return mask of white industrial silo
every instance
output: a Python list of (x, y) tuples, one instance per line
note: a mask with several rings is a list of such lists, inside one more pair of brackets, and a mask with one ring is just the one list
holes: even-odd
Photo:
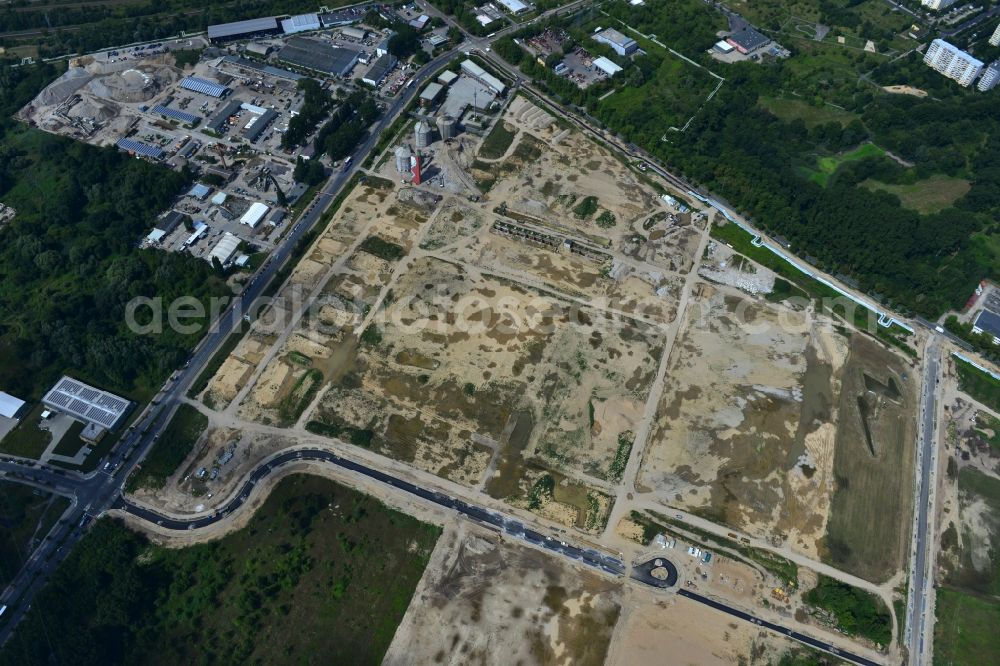
[(456, 121), (452, 116), (446, 115), (438, 116), (437, 123), (438, 130), (442, 140), (447, 140), (453, 138), (457, 134)]
[(428, 147), (432, 141), (432, 130), (429, 124), (421, 120), (417, 122), (414, 130), (415, 144), (417, 149), (424, 149)]
[(396, 168), (399, 173), (409, 173), (411, 169), (411, 150), (406, 146), (399, 146), (395, 152)]

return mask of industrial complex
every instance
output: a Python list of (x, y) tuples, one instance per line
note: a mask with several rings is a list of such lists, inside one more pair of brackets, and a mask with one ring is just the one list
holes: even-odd
[[(212, 288), (206, 337), (185, 342), (149, 360), (153, 382), (55, 361), (31, 383), (5, 380), (0, 392), (0, 439), (15, 443), (0, 461), (0, 475), (60, 492), (72, 507), (52, 521), (61, 539), (0, 597), (0, 645), (11, 634), (3, 614), (30, 599), (94, 517), (143, 534), (128, 565), (160, 577), (175, 549), (213, 540), (251, 558), (245, 567), (220, 544), (179, 569), (203, 589), (183, 597), (251, 644), (254, 633), (275, 644), (274, 617), (332, 616), (343, 596), (358, 595), (358, 567), (334, 568), (359, 556), (386, 577), (400, 561), (412, 567), (411, 587), (397, 599), (384, 637), (361, 632), (334, 660), (382, 641), (374, 663), (828, 663), (827, 655), (858, 666), (922, 665), (934, 624), (934, 586), (954, 572), (990, 562), (1000, 524), (967, 487), (1000, 483), (998, 376), (975, 354), (1000, 348), (1000, 287), (985, 278), (959, 314), (933, 322), (896, 311), (818, 258), (792, 255), (802, 238), (773, 238), (706, 185), (685, 180), (660, 158), (704, 157), (713, 131), (728, 131), (724, 160), (756, 128), (792, 128), (808, 158), (742, 153), (719, 179), (752, 189), (765, 175), (795, 183), (829, 214), (854, 187), (865, 202), (901, 204), (923, 162), (878, 137), (860, 99), (882, 110), (931, 107), (849, 74), (843, 107), (794, 89), (757, 93), (789, 64), (791, 70), (845, 43), (824, 24), (829, 6), (793, 30), (758, 7), (744, 8), (757, 27), (723, 3), (696, 1), (682, 9), (706, 25), (682, 47), (661, 22), (666, 0), (622, 0), (619, 5), (483, 0), (447, 8), (424, 1), (314, 8), (211, 25), (195, 34), (68, 57), (66, 69), (16, 112), (32, 128), (102, 148), (83, 150), (129, 170), (171, 176), (120, 236), (146, 273)], [(912, 50), (904, 69), (986, 106), (989, 100), (957, 85), (985, 92), (1000, 84), (1000, 60), (940, 38)], [(119, 308), (136, 338), (132, 307), (150, 299), (124, 263), (94, 274), (136, 285), (128, 305), (99, 293), (79, 306)], [(335, 653), (326, 642), (295, 649), (248, 647), (244, 662), (306, 661)], [(376, 563), (363, 531), (375, 523), (403, 546)], [(210, 632), (188, 611), (170, 616), (169, 641)], [(931, 175), (967, 201), (987, 194), (963, 174)], [(875, 40), (853, 38), (850, 66), (870, 64)], [(949, 219), (946, 207), (908, 211), (914, 226)], [(215, 559), (239, 574), (207, 595)], [(801, 87), (825, 91), (834, 75), (822, 68)], [(936, 522), (953, 521), (954, 543), (940, 549)], [(316, 491), (309, 476), (331, 476), (339, 485)], [(398, 537), (413, 516), (424, 538)], [(883, 184), (875, 167), (908, 172)], [(334, 619), (352, 625), (360, 604)], [(152, 603), (150, 626), (168, 626)], [(916, 13), (893, 3), (876, 11)], [(752, 98), (729, 87), (754, 84)]]

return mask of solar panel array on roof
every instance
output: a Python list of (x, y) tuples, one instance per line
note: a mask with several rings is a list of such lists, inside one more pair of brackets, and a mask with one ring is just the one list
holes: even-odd
[(156, 146), (151, 145), (131, 139), (124, 138), (118, 140), (115, 145), (120, 149), (140, 156), (149, 157), (155, 159), (159, 159), (163, 157), (163, 150)]
[(190, 113), (162, 105), (157, 105), (153, 107), (152, 112), (170, 118), (189, 124), (194, 124), (200, 121), (200, 117)]
[(86, 424), (95, 424), (111, 430), (120, 423), (131, 408), (131, 403), (125, 399), (87, 385), (68, 377), (63, 377), (43, 399), (43, 403), (50, 408), (67, 414), (73, 418)]
[(995, 337), (1000, 337), (1000, 315), (988, 310), (984, 310), (978, 316), (973, 325)]
[(184, 89), (214, 97), (221, 97), (228, 93), (229, 89), (221, 84), (197, 77), (187, 77), (180, 82), (180, 86)]
[(229, 39), (248, 35), (261, 34), (271, 32), (278, 32), (279, 28), (276, 17), (267, 17), (208, 26), (208, 36), (210, 40), (216, 40)]

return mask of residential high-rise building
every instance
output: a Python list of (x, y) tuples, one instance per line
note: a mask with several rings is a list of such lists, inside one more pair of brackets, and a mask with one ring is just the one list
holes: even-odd
[(977, 87), (980, 92), (985, 92), (995, 87), (1000, 81), (1000, 61), (996, 61), (989, 65), (984, 72), (979, 82)]
[(922, 0), (921, 5), (933, 10), (939, 10), (944, 9), (950, 6), (956, 2), (956, 0)]
[(983, 62), (975, 58), (951, 44), (941, 39), (935, 39), (928, 48), (924, 58), (925, 63), (940, 73), (954, 80), (962, 86), (967, 87), (972, 84), (984, 66)]
[(993, 46), (1000, 46), (1000, 23), (998, 23), (997, 27), (989, 39), (989, 44)]

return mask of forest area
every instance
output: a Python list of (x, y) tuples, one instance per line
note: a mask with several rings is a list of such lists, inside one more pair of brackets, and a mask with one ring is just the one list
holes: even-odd
[(53, 65), (0, 69), (0, 199), (18, 213), (0, 232), (0, 387), (25, 399), (37, 399), (64, 373), (140, 400), (148, 397), (183, 360), (202, 333), (207, 319), (201, 318), (202, 330), (191, 336), (168, 331), (154, 335), (136, 335), (126, 327), (126, 304), (135, 297), (160, 298), (167, 304), (180, 296), (192, 296), (206, 304), (209, 297), (228, 294), (223, 278), (207, 263), (191, 256), (138, 249), (135, 244), (156, 218), (191, 181), (191, 176), (131, 158), (112, 148), (97, 148), (29, 128), (14, 121), (11, 115), (59, 72)]
[(388, 508), (376, 499), (317, 476), (296, 475), (281, 480), (245, 528), (208, 543), (181, 548), (158, 547), (114, 518), (99, 519), (39, 592), (19, 629), (0, 652), (0, 666), (59, 664), (103, 666), (107, 664), (311, 663), (321, 654), (325, 663), (378, 664), (389, 646), (439, 536), (440, 529)]
[[(0, 11), (0, 34), (23, 32), (32, 33), (23, 36), (9, 35), (0, 38), (0, 46), (10, 47), (20, 44), (37, 44), (39, 57), (46, 57), (71, 53), (84, 53), (111, 46), (166, 38), (185, 32), (202, 32), (209, 25), (259, 17), (315, 11), (318, 5), (314, 0), (225, 0), (208, 3), (197, 0), (124, 0), (112, 3), (82, 4), (76, 0), (49, 1), (37, 9), (23, 3), (8, 3)], [(331, 8), (349, 4), (346, 0), (336, 0), (324, 4)]]
[[(727, 79), (713, 99), (700, 107), (686, 131), (670, 131), (670, 105), (681, 105), (700, 86), (693, 75), (667, 77), (662, 66), (666, 51), (639, 38), (640, 46), (648, 52), (630, 60), (611, 55), (626, 71), (582, 90), (540, 64), (510, 38), (500, 41), (494, 49), (562, 101), (591, 114), (630, 143), (638, 144), (695, 185), (719, 196), (761, 228), (788, 241), (794, 252), (905, 313), (933, 317), (964, 304), (980, 279), (994, 275), (1000, 259), (1000, 107), (994, 97), (963, 89), (924, 66), (917, 54), (894, 60), (803, 41), (783, 44), (793, 52), (789, 59), (722, 64), (704, 53), (725, 26), (724, 16), (702, 2), (651, 0), (639, 8), (617, 3), (603, 7), (608, 16), (596, 17), (585, 13), (550, 24), (565, 29), (593, 55), (607, 55), (597, 43), (584, 37), (594, 23), (611, 17), (667, 44)], [(898, 192), (934, 188), (935, 178), (960, 185), (953, 200), (905, 205)], [(881, 93), (880, 86), (905, 82), (929, 91), (925, 98)], [(544, 30), (547, 25), (537, 25), (513, 37), (522, 38)], [(860, 160), (841, 160), (840, 156), (862, 149)], [(831, 167), (817, 179), (817, 163)]]

